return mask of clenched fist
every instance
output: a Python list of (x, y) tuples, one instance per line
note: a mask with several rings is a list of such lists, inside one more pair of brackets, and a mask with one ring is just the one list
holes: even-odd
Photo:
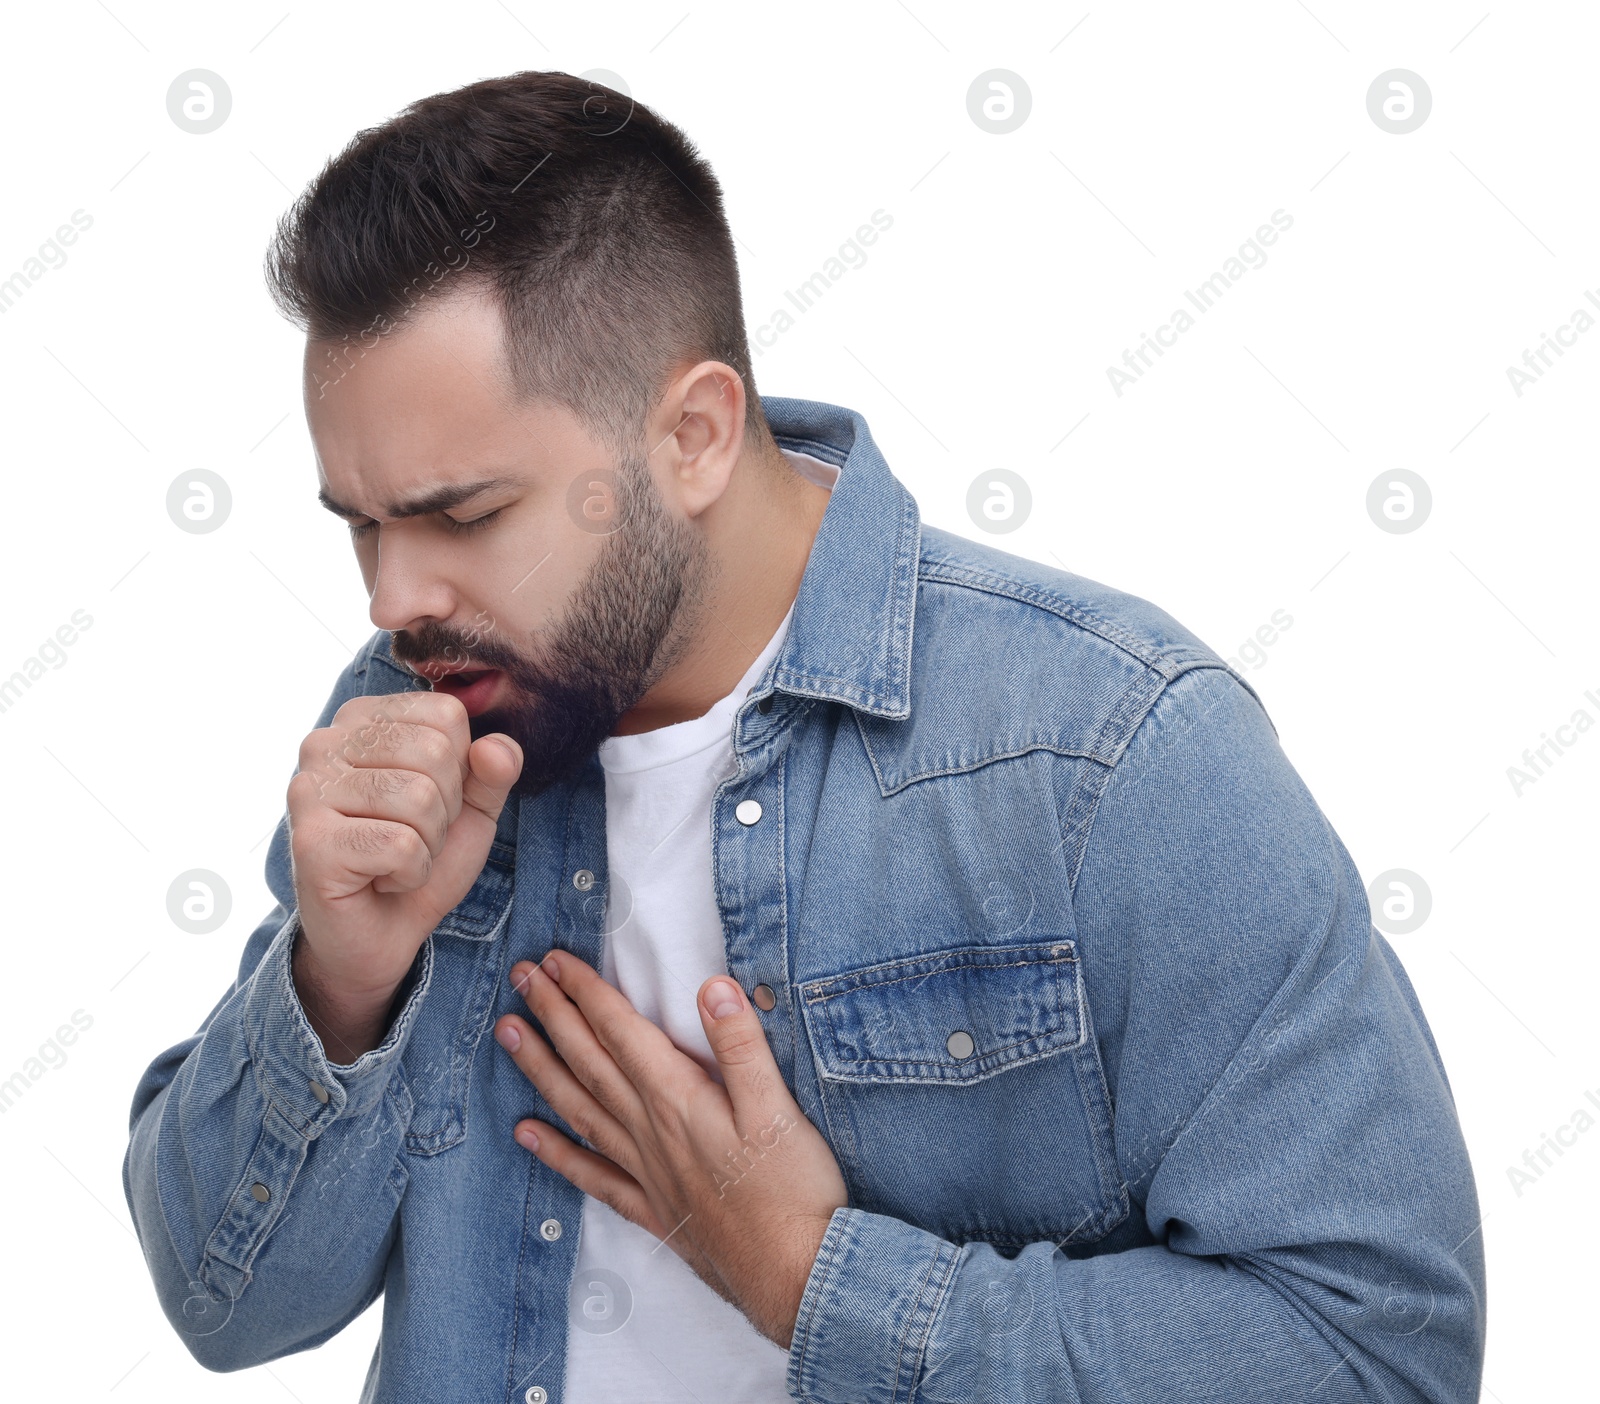
[(329, 726), (307, 735), (287, 794), (293, 879), (301, 924), (291, 963), (301, 1003), (331, 1062), (348, 1063), (382, 1041), (395, 993), (429, 934), (466, 895), (483, 868), (507, 794), (523, 768), (518, 743), (500, 733), (471, 740), (467, 710), (458, 698), (441, 692), (355, 697), (340, 707)]

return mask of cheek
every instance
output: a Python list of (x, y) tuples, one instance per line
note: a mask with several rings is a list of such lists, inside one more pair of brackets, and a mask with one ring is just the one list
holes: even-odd
[(467, 589), (475, 602), (497, 621), (497, 630), (514, 641), (526, 638), (563, 620), (577, 600), (607, 539), (574, 529), (563, 520), (554, 529), (514, 540), (508, 539), (483, 555)]

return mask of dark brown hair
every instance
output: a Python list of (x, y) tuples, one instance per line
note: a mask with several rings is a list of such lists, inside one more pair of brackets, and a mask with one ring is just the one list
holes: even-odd
[(492, 286), (504, 309), (506, 363), (516, 394), (563, 403), (598, 438), (620, 451), (631, 451), (673, 368), (706, 358), (724, 361), (742, 376), (747, 396), (746, 431), (758, 440), (769, 436), (751, 372), (735, 253), (718, 181), (683, 131), (615, 90), (562, 72), (525, 71), (420, 99), (380, 126), (363, 130), (328, 164), (280, 221), (265, 262), (268, 287), (281, 312), (315, 340), (365, 340), (404, 326), (429, 290)]

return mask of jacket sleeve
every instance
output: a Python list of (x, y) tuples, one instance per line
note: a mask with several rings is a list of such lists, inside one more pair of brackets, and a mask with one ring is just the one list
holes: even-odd
[[(290, 958), (298, 930), (285, 813), (267, 849), (266, 880), (278, 903), (247, 938), (235, 983), (193, 1035), (160, 1054), (145, 1072), (134, 1094), (122, 1180), (133, 1220), (164, 1313), (196, 1360), (213, 1371), (238, 1370), (321, 1344), (363, 1311), (380, 1293), (406, 1174), (402, 1145), (411, 1103), (396, 1065), (430, 981), (433, 943), (425, 943), (397, 997), (398, 1009), (381, 1044), (348, 1064), (330, 1063), (299, 1002), (291, 976)], [(342, 702), (362, 691), (368, 648), (343, 671), (317, 725), (326, 727)]]
[(788, 1392), (813, 1404), (890, 1404), (894, 1401), (1287, 1401), (1476, 1402), (1485, 1332), (1485, 1277), (1476, 1189), (1443, 1065), (1405, 970), (1371, 922), (1364, 887), (1351, 858), (1285, 757), (1262, 707), (1237, 678), (1215, 667), (1195, 667), (1168, 683), (1114, 764), (1094, 772), (1102, 789), (1073, 890), (1072, 913), (1114, 1105), (1114, 1152), (1133, 1207), (1134, 1246), (1085, 1258), (1036, 1242), (1007, 1259), (984, 1243), (953, 1244), (893, 1217), (836, 1209), (805, 1287), (789, 1356)]

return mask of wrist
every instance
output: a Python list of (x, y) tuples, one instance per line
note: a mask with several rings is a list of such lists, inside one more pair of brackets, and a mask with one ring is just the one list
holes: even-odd
[(304, 1014), (331, 1064), (348, 1064), (379, 1045), (386, 1033), (398, 983), (389, 987), (362, 991), (344, 988), (322, 970), (302, 931), (291, 953), (291, 976)]

